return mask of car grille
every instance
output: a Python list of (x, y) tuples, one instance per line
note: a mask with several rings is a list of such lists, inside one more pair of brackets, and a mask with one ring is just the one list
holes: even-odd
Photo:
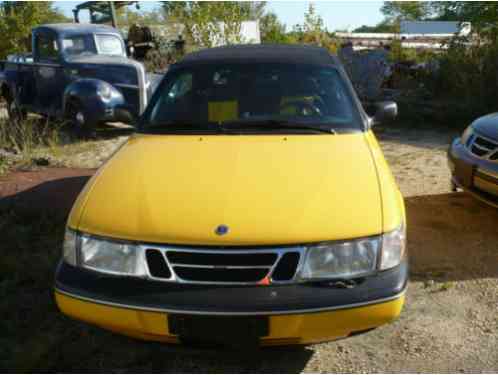
[(491, 140), (488, 138), (483, 137), (479, 135), (474, 135), (469, 144), (469, 148), (472, 153), (478, 157), (495, 161), (498, 160), (498, 142)]
[(197, 284), (254, 284), (287, 283), (293, 282), (303, 258), (304, 248), (296, 247), (277, 249), (250, 249), (246, 250), (216, 249), (194, 249), (159, 247), (146, 247), (145, 252), (145, 258), (150, 278), (162, 281)]

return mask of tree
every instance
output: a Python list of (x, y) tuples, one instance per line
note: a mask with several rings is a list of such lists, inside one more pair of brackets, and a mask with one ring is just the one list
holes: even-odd
[(212, 47), (221, 43), (228, 44), (247, 42), (243, 40), (240, 32), (242, 21), (253, 19), (253, 17), (260, 17), (263, 5), (259, 2), (233, 2), (227, 1), (217, 2), (180, 1), (176, 2), (167, 2), (163, 3), (163, 9), (168, 21), (184, 24), (187, 43), (206, 48)]
[(290, 41), (289, 37), (286, 33), (286, 26), (279, 21), (277, 16), (274, 12), (270, 12), (262, 16), (260, 20), (260, 24), (261, 40), (264, 43), (289, 43)]
[(70, 20), (61, 13), (50, 1), (36, 2), (21, 1), (11, 2), (3, 1), (0, 5), (0, 40), (0, 59), (4, 59), (8, 54), (17, 53), (21, 53), (29, 51), (31, 47), (29, 37), (32, 28), (41, 24), (48, 23), (66, 22)]
[(370, 26), (364, 25), (353, 30), (353, 32), (358, 33), (393, 33), (397, 31), (397, 30), (396, 26), (388, 23), (389, 22), (384, 21), (374, 26)]
[(399, 23), (400, 20), (423, 20), (430, 16), (431, 12), (431, 5), (429, 2), (417, 1), (385, 1), (382, 7), (381, 6), (381, 11), (384, 15), (389, 23), (394, 24)]
[(117, 19), (118, 17), (118, 26), (130, 26), (134, 24), (145, 25), (156, 25), (161, 24), (165, 22), (162, 12), (155, 10), (149, 12), (145, 11), (138, 12), (128, 8), (124, 8), (122, 12), (118, 12)]
[(299, 43), (316, 45), (325, 48), (334, 53), (337, 52), (339, 42), (327, 31), (322, 18), (319, 14), (317, 14), (313, 3), (310, 3), (308, 10), (304, 16), (304, 22), (301, 26), (300, 24), (294, 26), (290, 37), (293, 38), (293, 41)]
[(473, 27), (478, 30), (491, 27), (498, 27), (496, 21), (498, 18), (498, 3), (493, 2), (481, 1), (471, 2), (446, 1), (442, 2), (431, 2), (431, 7), (436, 20), (452, 21), (471, 22)]

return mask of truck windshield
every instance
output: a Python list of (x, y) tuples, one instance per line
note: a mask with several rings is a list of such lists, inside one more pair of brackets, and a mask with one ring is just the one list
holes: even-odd
[(91, 54), (114, 55), (123, 56), (124, 54), (123, 47), (120, 38), (114, 35), (106, 35), (108, 34), (96, 35), (89, 34), (87, 35), (83, 35), (67, 37), (62, 40), (62, 43), (64, 54), (72, 57)]
[(123, 56), (124, 54), (123, 46), (120, 38), (114, 35), (107, 34), (96, 34), (96, 38), (99, 54)]
[(351, 94), (343, 78), (334, 67), (275, 63), (273, 64), (204, 64), (181, 68), (171, 71), (160, 86), (144, 118), (142, 129), (146, 131), (168, 131), (174, 129), (194, 132), (196, 128), (203, 129), (217, 129), (258, 132), (273, 131), (291, 131), (292, 126), (301, 131), (314, 130), (361, 130), (362, 126), (358, 111), (353, 102)]

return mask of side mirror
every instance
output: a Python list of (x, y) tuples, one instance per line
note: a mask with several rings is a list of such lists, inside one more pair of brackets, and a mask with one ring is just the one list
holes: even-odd
[(386, 122), (387, 121), (392, 120), (396, 118), (398, 114), (398, 107), (396, 102), (390, 101), (385, 101), (383, 102), (378, 102), (374, 104), (375, 111), (373, 117), (371, 117), (371, 123), (370, 121), (371, 126)]

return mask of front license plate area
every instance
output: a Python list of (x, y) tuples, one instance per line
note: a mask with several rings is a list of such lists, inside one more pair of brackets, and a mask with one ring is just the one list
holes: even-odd
[(181, 342), (191, 344), (213, 344), (225, 346), (249, 346), (258, 345), (260, 337), (269, 336), (269, 321), (268, 317), (211, 316), (176, 314), (168, 314), (169, 333), (179, 336)]
[(464, 163), (462, 162), (457, 162), (455, 166), (455, 173), (461, 184), (465, 187), (469, 187), (469, 188), (473, 186), (473, 181), (475, 168), (473, 165)]

